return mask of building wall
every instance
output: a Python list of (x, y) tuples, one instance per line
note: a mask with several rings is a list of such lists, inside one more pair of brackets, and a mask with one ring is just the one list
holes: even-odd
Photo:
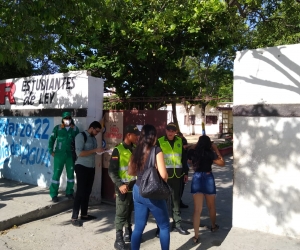
[[(80, 131), (86, 129), (91, 122), (95, 120), (100, 120), (102, 116), (103, 94), (103, 80), (89, 76), (85, 71), (78, 71), (65, 74), (57, 74), (42, 76), (36, 76), (14, 79), (0, 80), (0, 177), (3, 177), (43, 187), (49, 187), (51, 181), (53, 170), (53, 158), (48, 151), (48, 142), (54, 126), (61, 123), (61, 116), (63, 111), (71, 111), (76, 125)], [(101, 157), (97, 156), (96, 173), (95, 184), (93, 190), (93, 195), (98, 196), (94, 193), (100, 193), (101, 183)], [(61, 179), (61, 189), (64, 190), (66, 183), (66, 177), (64, 174)], [(101, 145), (102, 141), (101, 136), (96, 138)]]
[[(198, 105), (194, 106), (190, 109), (189, 116), (193, 115), (195, 116), (195, 120), (194, 124), (186, 125), (185, 118), (186, 114), (187, 114), (183, 104), (177, 104), (176, 108), (178, 123), (179, 123), (180, 131), (185, 134), (202, 134), (202, 128), (201, 109)], [(207, 124), (205, 120), (205, 126), (206, 134), (211, 135), (215, 135), (219, 133), (219, 128), (220, 124), (222, 121), (222, 111), (219, 111), (216, 107), (212, 107), (208, 105), (207, 104), (205, 111), (205, 116), (216, 116), (217, 121), (216, 124)], [(169, 122), (173, 121), (172, 111), (172, 107), (171, 105), (167, 105), (166, 110), (169, 110), (168, 121)], [(226, 103), (222, 103), (221, 106), (226, 105), (228, 104)], [(232, 119), (231, 114), (230, 112), (230, 119)]]
[(300, 92), (299, 88), (300, 76), (300, 59), (299, 55), (300, 44), (245, 51), (237, 53), (234, 65), (234, 104), (233, 108), (234, 126), (234, 177), (233, 200), (233, 226), (252, 230), (256, 230), (279, 235), (300, 238), (300, 226), (298, 222), (300, 218), (300, 187), (299, 183), (300, 171), (300, 157), (299, 153), (300, 137)]

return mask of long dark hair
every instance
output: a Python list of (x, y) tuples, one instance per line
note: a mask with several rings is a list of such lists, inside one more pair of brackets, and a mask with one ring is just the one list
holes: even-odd
[(203, 158), (209, 157), (208, 156), (207, 152), (211, 151), (211, 141), (209, 137), (205, 135), (201, 136), (200, 136), (195, 148), (194, 155), (192, 160), (194, 167), (199, 167)]
[(143, 170), (145, 162), (146, 161), (149, 154), (150, 150), (153, 146), (156, 140), (157, 134), (157, 132), (154, 126), (149, 124), (145, 124), (142, 128), (141, 132), (137, 146), (133, 152), (130, 161), (130, 166), (137, 171), (139, 171)]

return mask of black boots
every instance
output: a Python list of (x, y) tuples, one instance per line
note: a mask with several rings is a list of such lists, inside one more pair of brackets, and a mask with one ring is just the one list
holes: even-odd
[(59, 200), (57, 196), (55, 196), (52, 198), (52, 202), (57, 203)]
[(174, 227), (173, 230), (174, 231), (179, 233), (183, 235), (186, 235), (191, 234), (186, 230), (184, 229), (180, 226), (176, 227)]
[(131, 226), (129, 226), (125, 228), (124, 239), (125, 242), (129, 242), (130, 244), (131, 240), (132, 230)]
[(123, 232), (122, 230), (118, 230), (116, 233), (116, 240), (114, 244), (114, 248), (118, 250), (123, 250), (127, 249), (125, 242), (131, 242), (132, 230), (131, 225), (125, 228), (124, 238), (123, 236)]
[(116, 233), (116, 240), (114, 244), (114, 248), (118, 250), (126, 250), (127, 248), (123, 238), (123, 232), (122, 230), (118, 230)]

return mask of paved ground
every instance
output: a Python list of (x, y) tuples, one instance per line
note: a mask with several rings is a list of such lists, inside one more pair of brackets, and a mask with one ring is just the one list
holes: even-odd
[[(77, 250), (86, 249), (103, 249), (107, 250), (112, 249), (115, 237), (114, 221), (115, 207), (104, 203), (90, 207), (90, 214), (97, 216), (96, 220), (85, 222), (81, 228), (75, 228), (70, 223), (72, 202), (65, 199), (57, 204), (51, 202), (47, 190), (33, 186), (3, 179), (0, 179), (0, 230), (11, 228), (0, 232), (0, 250), (24, 250), (41, 249), (45, 250), (56, 249), (66, 250), (71, 249)], [(175, 232), (171, 232), (171, 249), (198, 249), (203, 250), (207, 249), (236, 250), (240, 249), (271, 250), (287, 249), (292, 250), (300, 249), (300, 240), (291, 239), (263, 233), (235, 228), (232, 228), (232, 168), (233, 156), (226, 156), (226, 167), (218, 167), (214, 166), (213, 171), (215, 176), (217, 188), (217, 221), (221, 229), (213, 234), (207, 228), (210, 224), (206, 206), (201, 217), (201, 243), (193, 247), (191, 239), (193, 235), (192, 217), (193, 209), (193, 203), (190, 191), (190, 181), (186, 186), (183, 201), (189, 205), (189, 209), (182, 209), (183, 227), (187, 228), (191, 234), (187, 236), (183, 236)], [(154, 237), (156, 226), (151, 216), (144, 231), (141, 249), (150, 250), (160, 249), (159, 239)], [(193, 177), (191, 172), (189, 178)]]

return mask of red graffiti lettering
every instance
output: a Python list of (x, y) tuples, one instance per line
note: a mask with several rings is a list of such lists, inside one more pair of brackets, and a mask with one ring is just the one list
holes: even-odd
[(117, 127), (111, 127), (110, 130), (111, 133), (118, 133), (119, 132), (119, 128)]
[(108, 138), (113, 139), (122, 139), (122, 134), (116, 133), (105, 133), (105, 138), (110, 139)]
[(8, 97), (9, 103), (12, 104), (16, 104), (14, 97), (15, 96), (13, 96), (16, 90), (16, 87), (14, 83), (13, 82), (10, 82), (6, 83), (0, 83), (0, 105), (5, 105), (5, 97)]

